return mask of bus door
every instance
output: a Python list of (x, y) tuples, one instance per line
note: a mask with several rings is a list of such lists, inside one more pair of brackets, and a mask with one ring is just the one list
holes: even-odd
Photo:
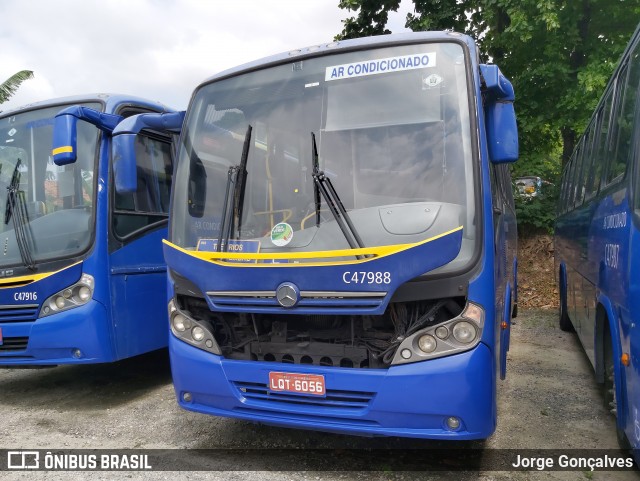
[(119, 359), (166, 346), (168, 330), (166, 304), (166, 269), (162, 249), (162, 239), (166, 238), (172, 173), (172, 149), (169, 137), (141, 133), (137, 138), (136, 153), (138, 162), (137, 169), (137, 191), (129, 194), (119, 194), (112, 188), (111, 205), (111, 243), (115, 248), (110, 249), (112, 305), (116, 351)]

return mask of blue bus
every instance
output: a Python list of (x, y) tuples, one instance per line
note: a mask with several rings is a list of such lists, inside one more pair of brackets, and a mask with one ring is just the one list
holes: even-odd
[[(495, 430), (497, 378), (504, 376), (511, 315), (515, 307), (516, 227), (508, 163), (517, 160), (518, 150), (512, 86), (495, 65), (479, 65), (477, 47), (469, 37), (447, 31), (350, 40), (296, 50), (244, 65), (212, 77), (195, 90), (185, 118), (178, 149), (168, 238), (163, 245), (169, 272), (170, 359), (179, 406), (192, 411), (274, 425), (354, 434), (454, 439), (485, 439)], [(163, 117), (150, 114), (122, 122), (114, 131), (114, 147), (122, 161), (117, 162), (116, 188), (125, 193), (136, 189), (133, 147), (138, 129)]]
[(563, 171), (558, 213), (555, 229), (555, 262), (559, 283), (560, 305), (560, 327), (566, 331), (575, 331), (595, 371), (596, 379), (603, 387), (605, 406), (615, 415), (618, 438), (622, 446), (640, 447), (640, 338), (638, 312), (640, 297), (640, 133), (638, 97), (640, 86), (640, 28), (635, 33), (612, 76), (588, 125)]
[[(137, 150), (139, 163), (139, 191), (121, 196), (114, 191), (111, 158), (111, 131), (124, 117), (145, 112), (168, 112), (164, 105), (126, 96), (101, 94), (45, 101), (0, 114), (0, 245), (0, 366), (48, 365), (109, 362), (167, 346), (166, 309), (157, 294), (166, 292), (166, 273), (161, 240), (166, 236), (172, 172), (171, 137), (164, 133), (139, 136)], [(54, 129), (74, 134), (51, 149), (55, 122), (63, 123)]]

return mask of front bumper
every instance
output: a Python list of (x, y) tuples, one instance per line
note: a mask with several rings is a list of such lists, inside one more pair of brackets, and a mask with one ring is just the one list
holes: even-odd
[[(111, 341), (112, 337), (108, 329), (107, 314), (104, 306), (93, 299), (85, 305), (64, 312), (27, 322), (0, 322), (4, 341), (0, 349), (0, 366), (79, 364), (107, 362), (115, 360), (114, 351)], [(8, 340), (20, 339), (20, 342), (10, 347)], [(73, 355), (76, 350), (81, 352), (80, 358)]]
[[(387, 370), (342, 368), (328, 368), (317, 366), (228, 360), (193, 347), (170, 335), (169, 344), (174, 385), (179, 405), (185, 409), (211, 415), (230, 417), (279, 426), (369, 436), (390, 436), (458, 440), (484, 439), (492, 434), (496, 425), (495, 392), (495, 370), (491, 350), (482, 343), (472, 350), (444, 358), (393, 367)], [(274, 395), (267, 390), (269, 371), (324, 374), (327, 394), (326, 398), (295, 395)], [(458, 429), (450, 430), (445, 421), (452, 416), (458, 417), (461, 422)], [(189, 403), (184, 400), (184, 393), (190, 393)]]

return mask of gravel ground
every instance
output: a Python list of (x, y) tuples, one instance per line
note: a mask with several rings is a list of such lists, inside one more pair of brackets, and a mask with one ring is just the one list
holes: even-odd
[[(171, 382), (168, 358), (164, 351), (110, 365), (63, 367), (48, 369), (0, 369), (0, 449), (108, 449), (131, 448), (157, 449), (188, 448), (194, 449), (237, 448), (382, 449), (404, 448), (408, 449), (441, 448), (441, 444), (394, 438), (363, 438), (277, 428), (186, 412), (177, 407)], [(594, 380), (591, 368), (574, 335), (562, 332), (557, 327), (557, 315), (555, 310), (523, 310), (513, 327), (507, 379), (499, 384), (499, 415), (497, 432), (485, 443), (472, 443), (470, 447), (505, 449), (567, 448), (617, 448), (613, 418), (603, 409), (599, 389)], [(342, 471), (270, 471), (266, 470), (214, 472), (0, 472), (0, 480), (55, 479), (195, 479), (253, 480), (266, 479), (289, 480), (297, 479), (400, 480), (480, 479), (485, 481), (515, 479), (574, 480), (640, 480), (636, 472), (468, 472), (464, 473), (392, 471), (370, 472)], [(334, 452), (326, 458), (326, 469), (332, 469)]]

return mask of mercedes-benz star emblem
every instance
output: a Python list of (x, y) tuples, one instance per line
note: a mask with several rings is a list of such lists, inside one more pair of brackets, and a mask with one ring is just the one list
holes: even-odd
[(276, 293), (276, 298), (279, 304), (283, 307), (287, 308), (295, 306), (299, 302), (300, 293), (298, 289), (294, 284), (290, 283), (283, 283), (277, 288)]

